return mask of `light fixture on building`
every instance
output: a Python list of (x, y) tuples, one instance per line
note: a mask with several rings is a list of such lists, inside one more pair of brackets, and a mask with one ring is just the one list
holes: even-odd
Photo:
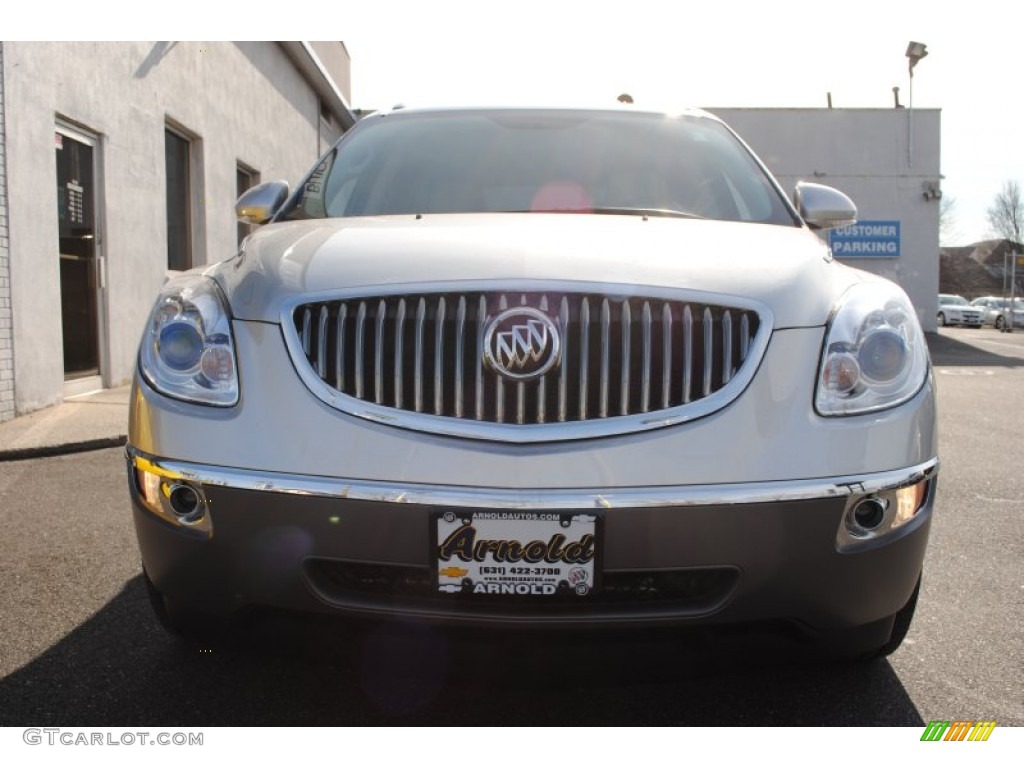
[(922, 183), (924, 199), (930, 202), (940, 200), (942, 197), (942, 191), (938, 181), (926, 181)]
[(921, 42), (909, 41), (905, 54), (908, 59), (909, 83), (909, 89), (907, 115), (907, 137), (908, 167), (912, 167), (913, 159), (913, 132), (912, 121), (913, 99), (913, 84), (914, 68), (921, 59), (928, 55), (927, 46)]
[(909, 60), (909, 70), (911, 78), (913, 77), (913, 69), (919, 61), (928, 55), (927, 46), (922, 43), (911, 41), (908, 45), (905, 55)]

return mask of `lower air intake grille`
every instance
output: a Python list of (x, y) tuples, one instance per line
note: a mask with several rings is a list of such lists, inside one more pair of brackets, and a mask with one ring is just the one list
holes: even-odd
[(544, 611), (546, 606), (553, 610), (564, 610), (568, 605), (584, 611), (599, 606), (620, 605), (630, 607), (667, 605), (699, 613), (713, 609), (729, 595), (738, 581), (738, 572), (730, 567), (689, 569), (670, 571), (641, 571), (605, 572), (600, 589), (586, 599), (568, 594), (539, 599), (530, 597), (478, 595), (448, 595), (437, 592), (430, 569), (426, 567), (374, 565), (339, 560), (309, 559), (305, 565), (307, 577), (318, 592), (333, 602), (344, 603), (363, 600), (414, 601), (425, 606), (503, 606), (514, 612), (524, 607), (533, 612)]

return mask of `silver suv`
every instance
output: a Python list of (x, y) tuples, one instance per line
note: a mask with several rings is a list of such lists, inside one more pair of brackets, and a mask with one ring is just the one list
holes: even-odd
[(937, 467), (934, 387), (924, 337), (906, 293), (891, 282), (835, 262), (817, 232), (856, 220), (854, 204), (833, 188), (800, 183), (791, 202), (747, 146), (710, 114), (606, 110), (400, 110), (363, 118), (292, 191), (281, 181), (247, 191), (236, 206), (243, 220), (264, 224), (227, 260), (187, 273), (164, 286), (143, 332), (132, 399), (127, 469), (146, 581), (158, 616), (173, 631), (200, 638), (253, 607), (499, 627), (588, 628), (786, 622), (818, 642), (869, 653), (889, 653), (899, 645), (914, 613), (936, 489)]

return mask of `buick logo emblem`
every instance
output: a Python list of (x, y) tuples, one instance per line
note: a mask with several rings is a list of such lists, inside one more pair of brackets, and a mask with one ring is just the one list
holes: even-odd
[(517, 307), (502, 312), (488, 323), (484, 340), (484, 359), (490, 368), (506, 378), (518, 381), (526, 381), (542, 376), (558, 363), (560, 355), (560, 341), (557, 326), (546, 314), (536, 309), (525, 307)]

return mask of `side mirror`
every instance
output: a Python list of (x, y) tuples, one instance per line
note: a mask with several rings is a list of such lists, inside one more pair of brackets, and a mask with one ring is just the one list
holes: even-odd
[(850, 198), (834, 188), (810, 182), (798, 182), (795, 189), (794, 202), (801, 217), (811, 228), (823, 230), (852, 225), (857, 221), (857, 208)]
[(235, 208), (238, 220), (245, 223), (261, 225), (270, 220), (282, 206), (289, 194), (289, 184), (285, 181), (279, 180), (259, 184), (249, 189), (238, 198)]

